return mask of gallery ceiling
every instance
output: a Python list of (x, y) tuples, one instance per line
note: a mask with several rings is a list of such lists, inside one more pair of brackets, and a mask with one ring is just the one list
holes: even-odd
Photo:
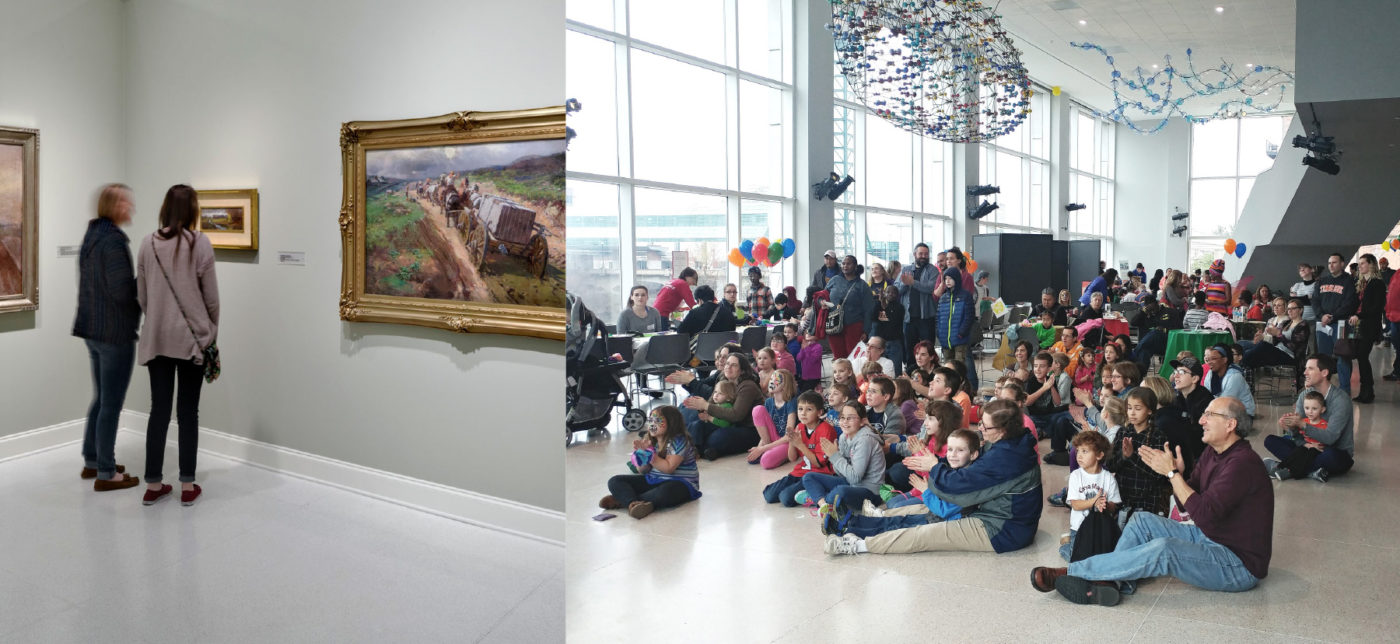
[[(1295, 0), (1022, 0), (982, 0), (997, 9), (1013, 39), (1032, 61), (1041, 57), (1052, 57), (1092, 79), (1106, 91), (1111, 70), (1101, 55), (1070, 46), (1070, 42), (1091, 42), (1106, 48), (1125, 75), (1139, 65), (1150, 73), (1153, 64), (1162, 65), (1164, 55), (1171, 54), (1174, 65), (1185, 66), (1185, 49), (1191, 48), (1198, 68), (1219, 65), (1222, 59), (1242, 69), (1245, 64), (1276, 66), (1290, 71), (1294, 69), (1295, 41)], [(1220, 102), (1201, 99), (1190, 105), (1195, 113), (1207, 113), (1217, 108)], [(1279, 109), (1292, 112), (1291, 83)], [(1069, 85), (1047, 77), (1041, 81)]]

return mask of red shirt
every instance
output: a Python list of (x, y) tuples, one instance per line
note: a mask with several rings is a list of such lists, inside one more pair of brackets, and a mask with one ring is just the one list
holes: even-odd
[(794, 430), (793, 438), (799, 440), (811, 450), (817, 457), (817, 463), (809, 463), (807, 458), (800, 453), (791, 472), (791, 476), (800, 477), (811, 472), (834, 474), (828, 458), (823, 452), (820, 446), (820, 440), (824, 438), (834, 443), (838, 441), (838, 432), (828, 423), (822, 420), (815, 430), (808, 430), (803, 424), (799, 423)]
[(653, 306), (664, 318), (678, 309), (682, 299), (689, 307), (694, 308), (696, 303), (689, 284), (686, 280), (677, 278), (661, 288), (656, 297)]

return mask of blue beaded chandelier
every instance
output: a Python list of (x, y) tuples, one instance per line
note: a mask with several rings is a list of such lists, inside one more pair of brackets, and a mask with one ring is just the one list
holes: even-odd
[(1012, 132), (1030, 113), (1031, 82), (1017, 50), (1000, 25), (999, 16), (976, 0), (832, 0), (833, 22), (827, 27), (834, 33), (837, 63), (859, 101), (869, 109), (903, 129), (935, 139), (958, 143), (974, 143), (993, 139)]
[[(1241, 71), (1225, 60), (1216, 66), (1198, 69), (1193, 59), (1191, 49), (1186, 49), (1186, 69), (1180, 69), (1174, 66), (1170, 55), (1165, 56), (1162, 69), (1149, 74), (1140, 67), (1135, 68), (1130, 78), (1117, 68), (1113, 57), (1097, 44), (1071, 42), (1071, 46), (1101, 54), (1111, 69), (1110, 84), (1116, 106), (1107, 112), (1095, 112), (1101, 116), (1123, 124), (1139, 133), (1152, 134), (1162, 129), (1172, 117), (1179, 116), (1192, 123), (1201, 123), (1224, 118), (1236, 118), (1252, 113), (1268, 113), (1277, 110), (1283, 103), (1286, 89), (1294, 80), (1294, 73), (1277, 67), (1262, 65), (1245, 66)], [(1192, 103), (1201, 104), (1208, 100), (1225, 98), (1209, 115), (1194, 115), (1186, 111)], [(1157, 121), (1146, 129), (1137, 125), (1134, 120)]]

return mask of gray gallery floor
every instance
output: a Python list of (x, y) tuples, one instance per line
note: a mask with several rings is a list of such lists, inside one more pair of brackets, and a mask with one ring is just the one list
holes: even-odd
[[(701, 500), (636, 521), (625, 514), (604, 523), (592, 521), (608, 477), (625, 471), (632, 436), (583, 435), (567, 450), (567, 621), (570, 642), (615, 642), (633, 639), (629, 634), (664, 631), (670, 641), (755, 642), (1067, 641), (1084, 642), (1280, 642), (1318, 640), (1353, 642), (1396, 641), (1396, 583), (1400, 573), (1400, 385), (1377, 379), (1377, 403), (1353, 406), (1358, 415), (1356, 470), (1325, 485), (1309, 480), (1274, 483), (1276, 511), (1271, 572), (1258, 588), (1242, 594), (1209, 593), (1166, 578), (1148, 582), (1116, 608), (1080, 607), (1030, 588), (1028, 572), (1036, 565), (1058, 565), (1058, 537), (1067, 529), (1068, 511), (1045, 506), (1035, 543), (1022, 551), (999, 555), (951, 553), (827, 557), (817, 522), (805, 509), (765, 505), (761, 487), (787, 472), (747, 465), (739, 455), (701, 464)], [(1043, 466), (1046, 493), (1063, 486), (1067, 467)], [(1274, 429), (1281, 407), (1260, 405), (1261, 422)], [(1391, 353), (1377, 350), (1372, 364), (1390, 366)], [(1262, 454), (1262, 439), (1251, 441)]]
[[(128, 642), (519, 642), (560, 641), (563, 636), (563, 549), (473, 526), (205, 454), (200, 455), (201, 500), (193, 507), (181, 507), (177, 496), (150, 507), (141, 506), (142, 487), (99, 494), (77, 476), (82, 464), (76, 445), (0, 462), (0, 642), (24, 643), (97, 641)], [(118, 442), (118, 461), (140, 473), (145, 448), (124, 432)], [(173, 447), (167, 454), (166, 469), (175, 467)]]

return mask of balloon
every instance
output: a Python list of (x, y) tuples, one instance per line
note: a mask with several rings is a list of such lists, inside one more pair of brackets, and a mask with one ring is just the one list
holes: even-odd
[(769, 253), (767, 258), (770, 266), (773, 266), (783, 259), (784, 253), (784, 246), (780, 244), (774, 244), (769, 247)]
[(1247, 247), (1245, 243), (1241, 242), (1235, 246), (1234, 252), (1237, 257), (1242, 258), (1246, 252)]
[(745, 240), (740, 243), (739, 249), (742, 257), (743, 257), (747, 260), (752, 260), (752, 256), (751, 252), (755, 242)]
[(745, 258), (739, 248), (735, 248), (730, 251), (728, 258), (729, 262), (737, 267), (742, 267), (745, 262)]
[(761, 237), (755, 242), (755, 246), (760, 244), (766, 247), (767, 246), (771, 245), (769, 239), (766, 237)]
[(1228, 253), (1234, 253), (1237, 246), (1237, 242), (1232, 238), (1226, 240), (1224, 246), (1224, 250)]
[(786, 258), (790, 257), (795, 253), (796, 245), (794, 240), (790, 238), (786, 238), (782, 243), (784, 250), (783, 257)]
[(968, 271), (975, 274), (978, 269), (978, 264), (975, 260), (969, 260), (967, 265)]
[(752, 247), (752, 259), (755, 264), (761, 264), (767, 258), (768, 250), (768, 245), (761, 240)]

